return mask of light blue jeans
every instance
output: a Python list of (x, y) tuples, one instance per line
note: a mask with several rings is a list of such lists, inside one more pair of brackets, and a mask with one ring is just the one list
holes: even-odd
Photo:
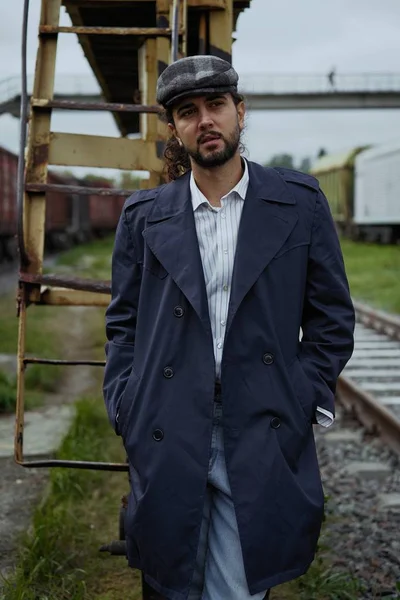
[(208, 476), (208, 494), (205, 502), (196, 565), (188, 600), (263, 600), (267, 591), (253, 595), (249, 594), (245, 573), (236, 517), (227, 474), (225, 459), (222, 421), (222, 404), (214, 402), (214, 418), (211, 451)]

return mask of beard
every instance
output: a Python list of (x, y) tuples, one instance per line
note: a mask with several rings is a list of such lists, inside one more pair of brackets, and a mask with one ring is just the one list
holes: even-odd
[[(185, 147), (188, 154), (197, 165), (203, 168), (215, 168), (223, 165), (234, 157), (239, 147), (241, 134), (241, 133), (238, 123), (235, 128), (227, 138), (221, 134), (211, 131), (208, 132), (199, 137), (197, 150), (194, 151), (187, 147)], [(205, 155), (201, 154), (200, 145), (202, 140), (205, 136), (211, 134), (216, 135), (223, 140), (225, 147), (221, 150), (210, 152)]]

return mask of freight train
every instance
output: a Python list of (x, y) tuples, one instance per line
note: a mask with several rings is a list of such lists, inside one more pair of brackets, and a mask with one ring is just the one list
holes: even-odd
[[(94, 236), (100, 236), (115, 231), (125, 198), (124, 196), (105, 196), (97, 194), (83, 195), (73, 194), (57, 191), (48, 191), (46, 196), (45, 246), (48, 251), (52, 251), (65, 249), (77, 243), (81, 243), (88, 240)], [(17, 252), (16, 234), (17, 228), (17, 178), (18, 156), (0, 147), (0, 261), (15, 260)], [(49, 171), (47, 182), (60, 185), (96, 187), (112, 187), (108, 181), (100, 178), (88, 181), (73, 177)]]
[(340, 233), (352, 239), (385, 244), (392, 243), (400, 243), (400, 140), (399, 142), (372, 147), (358, 147), (340, 155), (325, 155), (314, 164), (310, 172), (317, 178), (330, 204), (332, 213)]

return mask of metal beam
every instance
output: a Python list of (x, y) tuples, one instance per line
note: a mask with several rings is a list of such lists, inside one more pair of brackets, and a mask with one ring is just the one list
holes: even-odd
[(150, 170), (162, 173), (163, 163), (156, 155), (156, 147), (154, 143), (144, 141), (140, 139), (117, 138), (101, 136), (52, 132), (50, 136), (49, 153), (49, 164), (63, 166), (78, 166), (108, 168), (113, 168), (127, 170)]
[(331, 110), (354, 109), (396, 109), (400, 108), (400, 92), (345, 92), (323, 93), (271, 94), (263, 94), (241, 91), (244, 93), (249, 110)]
[[(134, 36), (143, 36), (147, 38), (156, 37), (170, 37), (172, 32), (171, 28), (156, 28), (120, 27), (105, 27), (83, 26), (46, 26), (48, 25), (39, 27), (40, 34), (45, 35), (53, 35), (59, 33), (71, 33), (79, 35), (111, 35)], [(180, 36), (183, 32), (179, 32)]]

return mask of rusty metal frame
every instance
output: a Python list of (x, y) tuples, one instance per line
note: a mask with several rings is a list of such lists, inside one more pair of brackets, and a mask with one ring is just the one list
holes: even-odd
[(79, 35), (111, 35), (134, 36), (140, 36), (148, 38), (167, 37), (171, 37), (171, 35), (182, 35), (181, 31), (168, 28), (148, 28), (126, 27), (101, 27), (79, 26), (50, 26), (44, 25), (39, 28), (40, 35), (53, 35), (59, 33), (71, 33)]
[(53, 109), (88, 111), (103, 111), (119, 113), (128, 112), (139, 113), (160, 114), (162, 111), (158, 105), (150, 106), (139, 104), (113, 103), (101, 102), (88, 102), (64, 100), (52, 100), (32, 98), (31, 103), (32, 108), (40, 110)]

